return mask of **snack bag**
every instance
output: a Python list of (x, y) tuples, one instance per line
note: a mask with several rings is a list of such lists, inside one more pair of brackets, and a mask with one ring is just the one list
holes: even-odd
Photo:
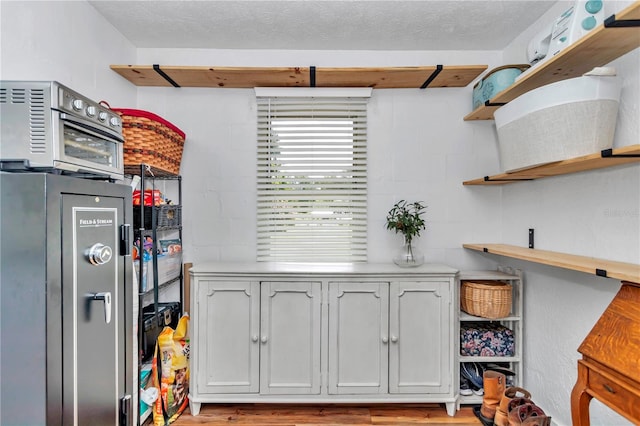
[(179, 320), (175, 331), (170, 327), (165, 327), (158, 337), (152, 365), (153, 384), (159, 391), (159, 396), (155, 403), (153, 411), (154, 426), (165, 426), (175, 421), (188, 405), (189, 363), (188, 365), (189, 343), (187, 336), (189, 316), (185, 313)]

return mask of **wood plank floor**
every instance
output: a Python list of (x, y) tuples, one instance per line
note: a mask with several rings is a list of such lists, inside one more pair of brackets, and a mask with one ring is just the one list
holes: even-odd
[(449, 417), (443, 404), (386, 404), (364, 405), (314, 405), (262, 404), (202, 404), (200, 415), (193, 417), (188, 408), (172, 425), (176, 426), (193, 425), (246, 425), (293, 426), (302, 425), (306, 426), (351, 425), (415, 425), (419, 424), (432, 425), (481, 425), (480, 421), (475, 417), (470, 406), (462, 406), (454, 417)]

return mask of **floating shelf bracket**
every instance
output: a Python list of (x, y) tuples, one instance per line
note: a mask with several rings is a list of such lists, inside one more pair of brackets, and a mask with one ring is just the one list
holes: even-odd
[(487, 107), (497, 106), (500, 107), (506, 105), (506, 103), (503, 103), (499, 102), (493, 103), (489, 100), (488, 100), (483, 104)]
[(310, 81), (310, 87), (316, 87), (316, 68), (315, 66), (311, 66), (309, 67)]
[(153, 64), (153, 69), (167, 81), (175, 87), (179, 88), (181, 86), (178, 84), (165, 73), (160, 69), (160, 65), (158, 64)]
[(615, 14), (604, 20), (604, 28), (619, 28), (636, 27), (640, 27), (640, 19), (616, 20)]
[(436, 68), (425, 82), (421, 85), (420, 89), (424, 89), (428, 87), (429, 85), (437, 76), (442, 70), (444, 65), (438, 64)]
[(535, 248), (534, 245), (534, 228), (529, 228), (529, 232), (528, 234), (529, 238), (529, 242), (528, 247), (531, 249)]
[(514, 179), (506, 178), (493, 178), (490, 176), (484, 176), (484, 181), (487, 182), (498, 182), (502, 181), (506, 182), (521, 181), (528, 181), (535, 180), (532, 178), (512, 178)]
[(609, 148), (611, 149), (606, 149), (601, 151), (601, 157), (604, 158), (629, 157), (630, 158), (640, 158), (640, 154), (615, 154), (613, 153), (613, 149)]

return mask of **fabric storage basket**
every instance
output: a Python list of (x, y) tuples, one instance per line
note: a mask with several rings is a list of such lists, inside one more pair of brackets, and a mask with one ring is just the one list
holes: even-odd
[(552, 162), (565, 160), (598, 152), (612, 147), (616, 125), (621, 87), (621, 81), (615, 76), (594, 76), (580, 77), (564, 80), (537, 88), (520, 96), (494, 112), (495, 123), (497, 132), (501, 168), (508, 173)]
[(493, 319), (507, 317), (511, 311), (512, 301), (512, 286), (507, 283), (499, 281), (483, 280), (464, 280), (461, 285), (460, 294), (461, 309), (468, 314), (480, 317)]
[(143, 163), (175, 175), (179, 174), (182, 155), (185, 142), (185, 133), (176, 126), (153, 113), (141, 110), (111, 108), (121, 116), (122, 120), (124, 143), (124, 166), (136, 166)]

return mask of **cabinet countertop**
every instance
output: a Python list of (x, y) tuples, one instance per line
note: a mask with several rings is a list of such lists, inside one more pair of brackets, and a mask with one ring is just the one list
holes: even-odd
[(271, 275), (304, 276), (312, 275), (317, 276), (338, 276), (351, 275), (380, 277), (385, 276), (404, 276), (441, 275), (454, 275), (459, 271), (449, 266), (441, 264), (426, 263), (418, 267), (404, 268), (391, 263), (306, 263), (284, 262), (204, 262), (195, 264), (190, 270), (194, 276), (223, 275), (245, 276), (250, 275), (260, 276)]

